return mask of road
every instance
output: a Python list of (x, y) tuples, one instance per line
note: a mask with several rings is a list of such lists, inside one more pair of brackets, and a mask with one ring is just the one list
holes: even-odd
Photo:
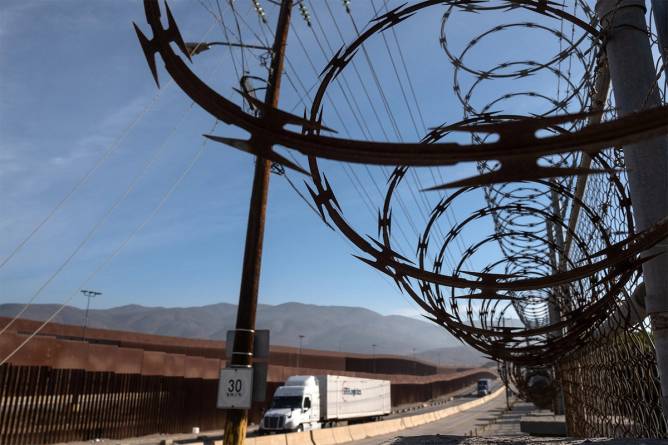
[[(384, 420), (414, 415), (423, 414), (444, 409), (453, 406), (464, 403), (477, 398), (477, 384), (473, 384), (456, 391), (445, 395), (440, 398), (420, 404), (413, 404), (411, 409), (405, 412), (396, 410), (410, 405), (401, 406), (393, 408), (393, 413), (383, 418)], [(502, 384), (501, 380), (497, 379), (492, 382), (490, 386), (490, 392), (496, 391)]]
[[(409, 404), (397, 407), (393, 407), (393, 413), (384, 417), (383, 420), (387, 420), (397, 418), (422, 414), (440, 410), (476, 399), (476, 394), (477, 384), (473, 384), (445, 395), (438, 399), (416, 404)], [(257, 437), (258, 425), (252, 424), (248, 427), (247, 437)], [(501, 379), (495, 379), (490, 386), (490, 392), (496, 391), (502, 384)], [(338, 424), (343, 427), (347, 423), (345, 421)]]
[(405, 437), (411, 437), (429, 435), (447, 435), (464, 436), (477, 429), (482, 429), (482, 426), (498, 418), (505, 409), (506, 405), (505, 396), (501, 394), (489, 402), (483, 405), (445, 418), (441, 420), (387, 435), (350, 442), (351, 445), (375, 445), (391, 443), (393, 439), (400, 436)]

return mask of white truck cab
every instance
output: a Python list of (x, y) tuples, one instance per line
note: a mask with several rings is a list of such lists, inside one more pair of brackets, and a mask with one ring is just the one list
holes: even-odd
[(314, 376), (293, 376), (288, 378), (284, 386), (278, 387), (274, 394), (270, 408), (264, 415), (260, 427), (261, 432), (282, 431), (301, 431), (318, 428), (320, 424), (320, 392), (318, 379)]

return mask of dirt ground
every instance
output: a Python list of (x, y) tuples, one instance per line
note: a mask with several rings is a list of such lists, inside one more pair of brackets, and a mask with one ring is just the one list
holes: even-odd
[(662, 439), (579, 439), (557, 438), (541, 438), (528, 436), (510, 437), (472, 437), (450, 436), (432, 435), (430, 436), (404, 437), (397, 437), (378, 445), (584, 445), (588, 444), (603, 445), (668, 445), (668, 440)]

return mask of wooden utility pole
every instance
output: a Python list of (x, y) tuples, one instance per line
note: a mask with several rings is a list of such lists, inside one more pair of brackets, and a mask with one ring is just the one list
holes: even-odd
[[(270, 161), (258, 157), (256, 161), (247, 227), (243, 265), (233, 350), (230, 366), (244, 368), (252, 367), (253, 359), (252, 355), (255, 329), (256, 314), (260, 277), (264, 230), (270, 171)], [(264, 104), (272, 108), (278, 108), (280, 88), (293, 0), (282, 0), (280, 9), (272, 52), (272, 58)], [(242, 445), (246, 436), (248, 416), (246, 410), (230, 409), (227, 413), (227, 420), (225, 425), (224, 444), (229, 445)], [(260, 118), (264, 114), (261, 110)]]

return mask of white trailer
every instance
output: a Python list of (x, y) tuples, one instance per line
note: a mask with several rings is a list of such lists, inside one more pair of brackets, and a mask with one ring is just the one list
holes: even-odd
[(389, 381), (330, 375), (321, 376), (292, 376), (275, 392), (270, 409), (265, 412), (260, 427), (260, 433), (284, 431), (301, 431), (320, 428), (326, 425), (332, 425), (339, 421), (357, 421), (377, 419), (391, 412), (391, 394)]
[(390, 382), (386, 380), (381, 380), (332, 375), (317, 376), (320, 390), (320, 415), (322, 420), (326, 422), (357, 419), (368, 419), (381, 417), (391, 412), (391, 395)]

